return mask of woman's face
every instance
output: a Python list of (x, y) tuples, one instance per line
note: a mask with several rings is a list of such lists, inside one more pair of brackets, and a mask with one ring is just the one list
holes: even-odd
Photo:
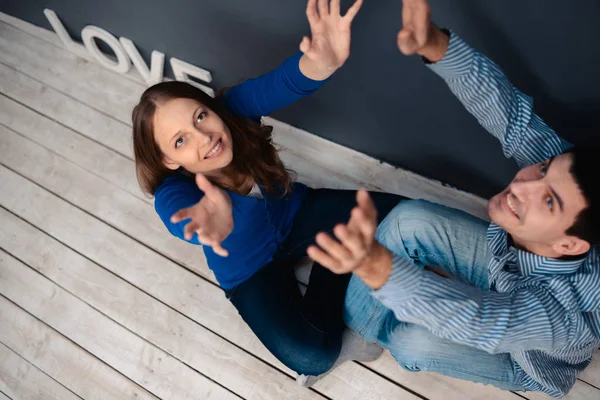
[(164, 155), (163, 163), (168, 168), (174, 170), (181, 167), (192, 173), (202, 173), (208, 176), (219, 177), (221, 171), (230, 164), (233, 158), (233, 152), (231, 132), (222, 119), (213, 111), (199, 102), (188, 98), (176, 98), (168, 101), (157, 107), (154, 117), (153, 125), (154, 129), (154, 138)]

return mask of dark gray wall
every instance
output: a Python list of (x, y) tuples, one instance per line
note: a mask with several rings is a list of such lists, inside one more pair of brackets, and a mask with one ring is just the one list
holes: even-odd
[[(504, 159), (496, 141), (484, 132), (448, 91), (442, 81), (422, 66), (418, 58), (403, 57), (396, 48), (395, 37), (401, 22), (401, 0), (367, 0), (353, 25), (352, 54), (347, 63), (324, 88), (314, 95), (277, 113), (274, 117), (377, 158), (484, 196), (490, 196), (506, 185), (516, 170), (512, 162)], [(155, 49), (210, 70), (213, 74), (213, 87), (226, 86), (268, 71), (296, 50), (300, 39), (309, 32), (305, 16), (306, 0), (144, 0), (107, 0), (94, 2), (77, 0), (1, 0), (3, 12), (51, 29), (43, 13), (45, 7), (55, 10), (74, 38), (86, 24), (98, 25), (117, 36), (124, 36), (132, 40), (146, 58)], [(431, 0), (434, 18), (438, 25), (449, 27), (500, 64), (514, 83), (522, 90), (536, 98), (536, 111), (564, 137), (577, 144), (600, 144), (600, 52), (598, 20), (600, 16), (600, 0)], [(351, 0), (341, 2), (347, 8)]]

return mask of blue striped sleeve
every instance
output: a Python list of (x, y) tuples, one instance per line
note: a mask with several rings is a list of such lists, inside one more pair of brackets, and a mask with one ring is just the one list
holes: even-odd
[(475, 50), (454, 33), (451, 33), (449, 48), (441, 61), (427, 66), (445, 80), (449, 88), (471, 114), (476, 117), (480, 124), (501, 142), (504, 154), (508, 158), (514, 158), (520, 167), (532, 165), (562, 153), (572, 145), (562, 139), (533, 112), (533, 100), (514, 87), (495, 63)]
[(524, 287), (511, 293), (501, 293), (493, 291), (485, 291), (452, 279), (446, 279), (416, 266), (409, 260), (396, 256), (393, 261), (392, 273), (384, 286), (371, 294), (388, 308), (393, 311), (398, 320), (418, 324), (427, 328), (437, 336), (482, 349), (490, 353), (514, 352), (533, 349), (548, 350), (558, 349), (576, 340), (573, 320), (581, 318), (579, 310), (566, 310), (545, 287)]

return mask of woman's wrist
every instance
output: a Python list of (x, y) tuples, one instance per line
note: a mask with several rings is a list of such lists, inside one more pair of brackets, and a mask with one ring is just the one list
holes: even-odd
[(302, 55), (299, 62), (299, 68), (301, 73), (306, 77), (312, 80), (317, 81), (322, 81), (328, 79), (340, 66), (329, 66), (325, 67), (316, 63), (305, 55)]

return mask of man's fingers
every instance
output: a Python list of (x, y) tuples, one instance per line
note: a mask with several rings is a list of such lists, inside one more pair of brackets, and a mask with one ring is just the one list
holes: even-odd
[(350, 251), (341, 244), (332, 238), (327, 234), (323, 233), (319, 233), (316, 237), (316, 241), (319, 246), (338, 261), (343, 263), (344, 262), (352, 261), (352, 255)]
[(353, 231), (349, 230), (345, 225), (341, 224), (334, 228), (334, 234), (338, 239), (352, 254), (355, 259), (361, 259), (365, 256), (367, 251), (365, 242), (361, 232), (359, 230)]
[(342, 273), (347, 271), (342, 271), (342, 267), (340, 263), (324, 251), (313, 245), (307, 248), (307, 253), (310, 258), (325, 267), (336, 273)]
[(414, 32), (410, 29), (404, 27), (399, 33), (397, 39), (398, 46), (401, 52), (406, 55), (410, 55), (415, 54), (418, 49), (418, 45), (416, 40), (414, 36)]
[[(346, 14), (345, 13), (344, 19), (348, 20), (350, 24), (354, 18), (357, 14), (362, 6), (363, 0), (356, 0), (354, 4), (350, 7)], [(338, 13), (339, 11), (339, 4), (338, 6)]]
[(369, 194), (366, 190), (362, 189), (357, 192), (357, 202), (359, 206), (363, 211), (367, 217), (376, 220), (377, 218), (377, 210)]
[(374, 239), (377, 226), (377, 222), (372, 219), (367, 217), (364, 212), (362, 208), (356, 208), (352, 210), (351, 218), (354, 219), (354, 224), (360, 231), (367, 246), (371, 245)]
[(415, 38), (417, 43), (420, 47), (424, 46), (427, 42), (429, 31), (430, 23), (430, 9), (426, 2), (420, 2), (415, 6), (415, 10), (413, 11), (413, 15), (415, 27)]

